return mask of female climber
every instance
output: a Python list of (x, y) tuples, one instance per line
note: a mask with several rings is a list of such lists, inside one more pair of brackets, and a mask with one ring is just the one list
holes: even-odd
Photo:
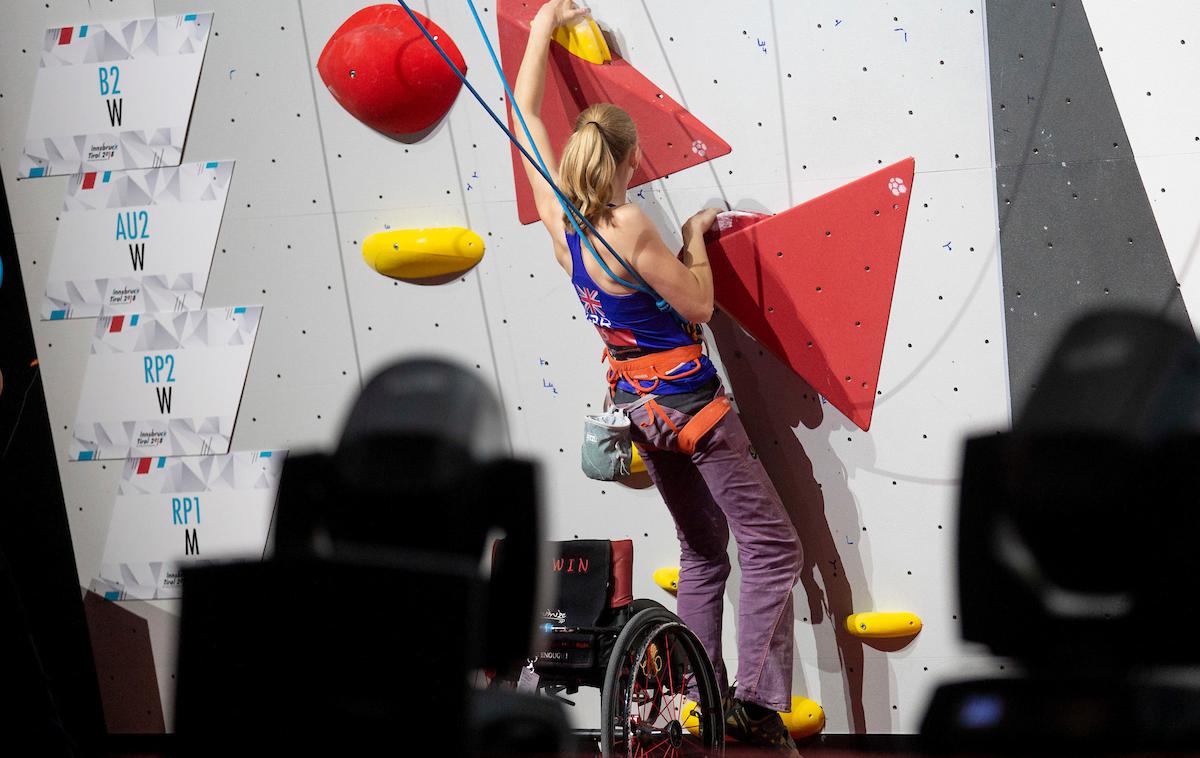
[[(774, 747), (794, 754), (796, 749), (777, 711), (790, 711), (793, 637), (793, 588), (801, 568), (800, 541), (776, 491), (753, 452), (737, 413), (730, 411), (719, 377), (704, 351), (699, 323), (708, 322), (713, 312), (713, 284), (704, 239), (718, 212), (704, 208), (682, 225), (683, 251), (677, 258), (639, 206), (626, 200), (627, 187), (641, 160), (637, 129), (628, 114), (612, 104), (598, 103), (583, 109), (557, 163), (541, 114), (551, 37), (558, 26), (576, 22), (588, 10), (576, 8), (571, 0), (549, 0), (536, 13), (513, 95), (533, 139), (562, 193), (657, 293), (691, 324), (683, 326), (647, 294), (624, 287), (607, 274), (582, 244), (551, 188), (529, 162), (525, 166), (541, 219), (551, 236), (557, 260), (569, 276), (588, 320), (595, 325), (606, 347), (611, 402), (626, 409), (650, 392), (656, 397), (630, 410), (633, 438), (675, 522), (681, 547), (681, 571), (677, 597), (678, 614), (700, 639), (714, 664), (725, 707), (727, 735), (744, 742)], [(723, 594), (730, 567), (727, 549), (730, 528), (735, 536), (741, 573), (736, 689), (729, 686), (721, 648)], [(613, 271), (621, 266), (594, 237), (593, 246)], [(531, 149), (522, 131), (517, 130), (523, 147)]]

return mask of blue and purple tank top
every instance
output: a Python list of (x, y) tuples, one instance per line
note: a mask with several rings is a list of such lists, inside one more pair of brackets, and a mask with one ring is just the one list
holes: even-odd
[[(589, 275), (583, 262), (580, 237), (573, 230), (565, 233), (572, 260), (572, 283), (584, 309), (586, 319), (595, 325), (610, 354), (620, 360), (691, 345), (700, 341), (700, 327), (696, 324), (685, 330), (668, 312), (660, 311), (653, 298), (643, 292), (615, 295), (603, 291)], [(701, 370), (680, 379), (662, 382), (654, 391), (658, 396), (694, 392), (712, 380), (717, 372), (707, 357), (701, 355)], [(617, 385), (619, 389), (632, 393), (637, 390), (622, 378)], [(686, 372), (695, 366), (692, 361), (667, 371)]]

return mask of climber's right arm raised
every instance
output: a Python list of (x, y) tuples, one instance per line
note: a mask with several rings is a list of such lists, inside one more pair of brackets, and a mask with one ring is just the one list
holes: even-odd
[[(513, 91), (515, 103), (524, 116), (526, 124), (554, 182), (558, 183), (557, 167), (558, 161), (546, 128), (540, 116), (545, 87), (549, 49), (555, 29), (562, 25), (573, 23), (591, 11), (584, 8), (575, 8), (573, 0), (550, 0), (541, 7), (532, 21), (529, 39)], [(523, 163), (533, 191), (537, 208), (542, 219), (561, 219), (562, 210), (553, 191), (541, 176), (537, 168), (526, 159)], [(531, 147), (514, 113), (514, 131), (520, 144), (532, 153)]]

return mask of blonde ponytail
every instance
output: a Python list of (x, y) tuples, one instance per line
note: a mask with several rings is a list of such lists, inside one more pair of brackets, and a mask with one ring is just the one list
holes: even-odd
[[(570, 202), (593, 224), (611, 219), (612, 209), (607, 206), (612, 200), (612, 183), (619, 164), (637, 144), (637, 129), (627, 112), (612, 104), (602, 103), (588, 107), (578, 117), (575, 128), (563, 151), (559, 172), (561, 190)], [(570, 219), (564, 218), (570, 229)]]

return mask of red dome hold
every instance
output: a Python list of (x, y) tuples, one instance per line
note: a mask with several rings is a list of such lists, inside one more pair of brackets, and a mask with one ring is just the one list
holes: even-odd
[[(317, 64), (318, 72), (332, 95), (350, 114), (367, 125), (390, 136), (415, 134), (432, 127), (448, 112), (462, 85), (400, 5), (382, 4), (361, 9), (345, 21), (326, 43)], [(445, 31), (421, 14), (415, 14), (462, 73), (466, 72), (466, 65), (461, 53)]]

